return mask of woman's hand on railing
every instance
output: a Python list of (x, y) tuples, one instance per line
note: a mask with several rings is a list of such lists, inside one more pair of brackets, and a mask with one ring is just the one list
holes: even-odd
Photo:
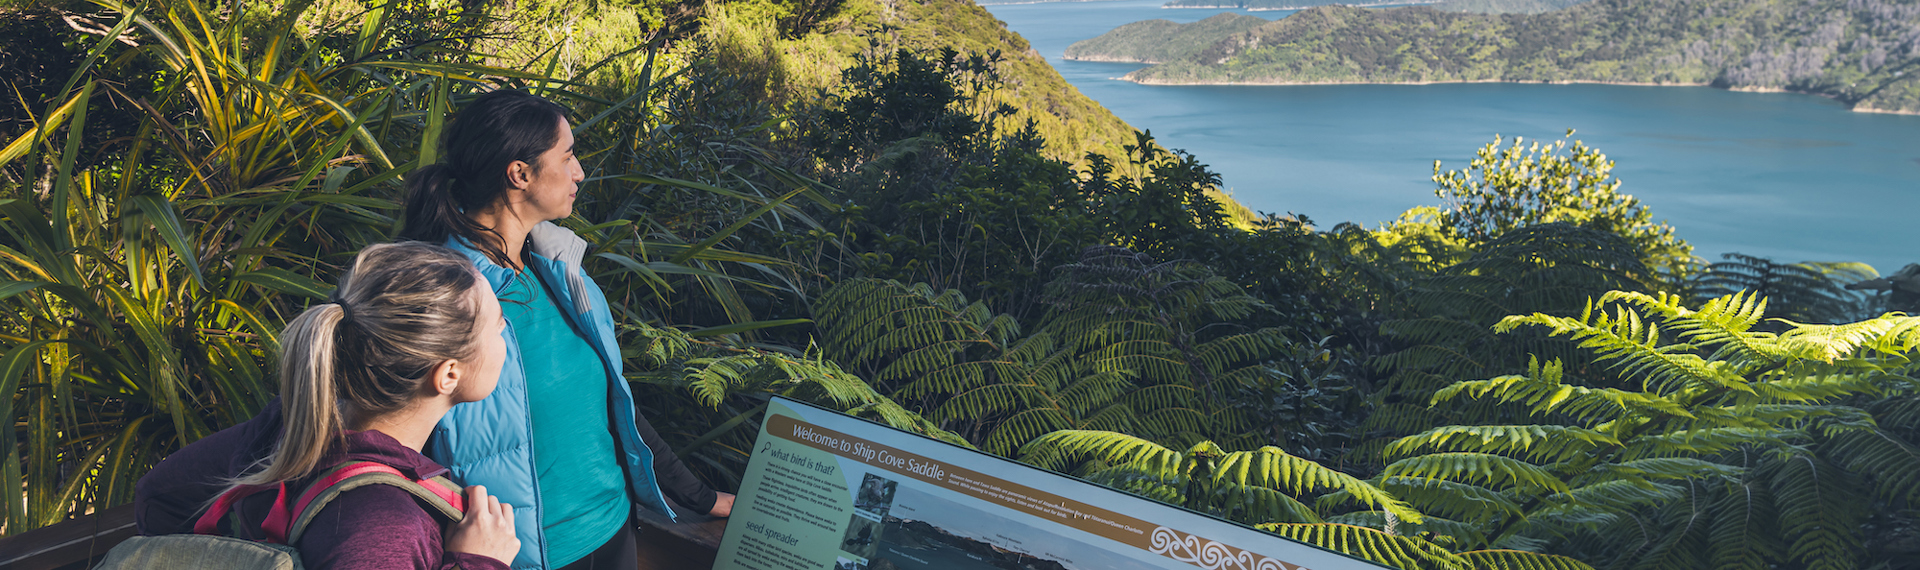
[(723, 492), (718, 492), (713, 506), (707, 514), (714, 517), (729, 517), (736, 498), (734, 494)]

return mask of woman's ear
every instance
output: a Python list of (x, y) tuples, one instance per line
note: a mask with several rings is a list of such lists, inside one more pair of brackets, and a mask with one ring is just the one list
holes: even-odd
[(465, 372), (462, 368), (458, 360), (449, 359), (444, 361), (435, 367), (430, 380), (428, 388), (435, 395), (445, 396), (453, 394), (458, 388)]
[(531, 184), (532, 178), (532, 166), (526, 162), (517, 160), (510, 163), (507, 167), (507, 179), (511, 187), (517, 189), (524, 189)]

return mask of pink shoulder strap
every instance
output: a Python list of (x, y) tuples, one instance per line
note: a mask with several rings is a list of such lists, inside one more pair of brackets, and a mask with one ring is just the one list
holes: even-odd
[[(274, 503), (261, 526), (267, 542), (285, 544), (290, 529), (296, 517), (307, 511), (314, 501), (328, 490), (358, 476), (373, 474), (387, 474), (412, 482), (419, 488), (424, 489), (461, 511), (465, 511), (464, 498), (460, 493), (430, 480), (416, 480), (406, 477), (397, 469), (387, 465), (368, 461), (346, 462), (333, 468), (309, 485), (289, 509), (286, 484), (279, 483)], [(264, 487), (236, 487), (222, 495), (196, 523), (194, 529), (195, 534), (218, 534), (218, 521), (227, 515), (237, 500), (268, 489)]]
[[(243, 498), (268, 489), (264, 486), (240, 486), (229, 490), (216, 499), (216, 501), (196, 522), (193, 529), (193, 534), (218, 534), (217, 523), (229, 513), (234, 503)], [(280, 483), (280, 495), (285, 496), (284, 483)]]

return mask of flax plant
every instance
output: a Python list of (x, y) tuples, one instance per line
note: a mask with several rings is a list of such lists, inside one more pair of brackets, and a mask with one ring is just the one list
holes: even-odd
[[(0, 437), (10, 442), (0, 479), (25, 491), (4, 496), (5, 533), (34, 529), (84, 512), (131, 501), (134, 482), (169, 451), (256, 414), (275, 393), (269, 372), (281, 324), (302, 306), (331, 292), (323, 279), (337, 269), (327, 263), (381, 238), (392, 225), (399, 180), (419, 159), (399, 150), (433, 138), (453, 86), (484, 75), (514, 77), (516, 72), (414, 58), (418, 50), (385, 50), (391, 22), (378, 6), (361, 19), (345, 53), (304, 39), (292, 28), (310, 5), (293, 1), (260, 33), (233, 5), (224, 10), (185, 0), (134, 5), (104, 0), (97, 3), (119, 19), (28, 131), (6, 142), (0, 161), (18, 181), (0, 192), (0, 394)], [(91, 112), (134, 109), (140, 121), (136, 132), (101, 149), (84, 148)], [(134, 62), (149, 62), (156, 75), (129, 78)], [(128, 86), (151, 81), (151, 93)]]

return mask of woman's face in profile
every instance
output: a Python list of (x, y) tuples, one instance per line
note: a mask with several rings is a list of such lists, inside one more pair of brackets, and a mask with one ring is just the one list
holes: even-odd
[(578, 183), (584, 180), (584, 172), (574, 152), (575, 141), (568, 121), (563, 118), (558, 121), (556, 144), (541, 154), (537, 159), (538, 164), (528, 172), (523, 185), (525, 206), (541, 222), (569, 217), (577, 193)]

